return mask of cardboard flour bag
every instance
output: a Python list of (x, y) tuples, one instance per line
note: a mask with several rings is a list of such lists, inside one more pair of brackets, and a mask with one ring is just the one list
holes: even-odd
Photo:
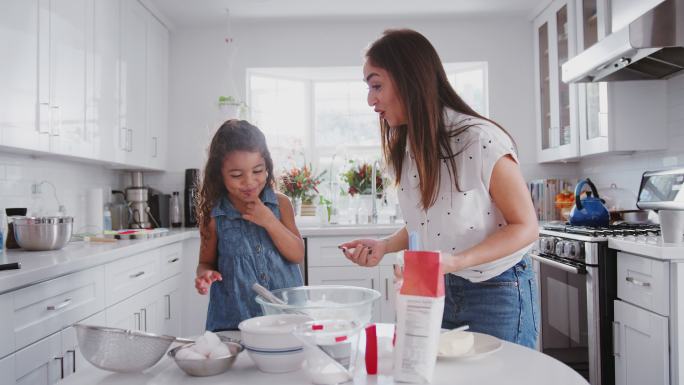
[(394, 352), (394, 381), (420, 383), (431, 382), (433, 375), (438, 349), (441, 324), (444, 306), (444, 279), (441, 269), (439, 252), (425, 251), (404, 251), (404, 270), (403, 283), (396, 301), (397, 313), (396, 342)]

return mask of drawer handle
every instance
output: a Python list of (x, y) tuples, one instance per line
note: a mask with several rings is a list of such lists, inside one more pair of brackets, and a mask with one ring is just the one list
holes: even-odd
[(53, 311), (55, 310), (59, 310), (67, 306), (71, 303), (72, 299), (70, 298), (68, 298), (64, 300), (64, 301), (57, 305), (51, 305), (47, 306), (47, 310)]
[(65, 378), (64, 367), (64, 358), (63, 356), (61, 357), (55, 357), (54, 360), (58, 360), (60, 363), (60, 379), (64, 379)]
[(638, 280), (633, 277), (626, 277), (626, 281), (632, 284), (639, 286), (645, 287), (649, 287), (652, 285), (648, 282), (645, 282)]
[(180, 260), (179, 259), (177, 256), (176, 258), (174, 258), (168, 261), (168, 263), (174, 263)]
[(146, 273), (144, 271), (140, 271), (140, 272), (130, 275), (130, 278), (136, 278), (140, 277)]
[(73, 355), (72, 362), (72, 370), (74, 374), (76, 371), (76, 351), (74, 350), (67, 350), (68, 355), (69, 353)]

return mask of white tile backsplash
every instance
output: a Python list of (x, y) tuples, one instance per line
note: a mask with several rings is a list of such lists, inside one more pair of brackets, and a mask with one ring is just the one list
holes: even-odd
[[(630, 190), (636, 195), (638, 191), (642, 173), (646, 171), (676, 167), (684, 167), (684, 75), (679, 75), (667, 81), (668, 91), (668, 148), (662, 151), (642, 152), (629, 155), (619, 155), (601, 156), (584, 159), (579, 164), (579, 177), (590, 177), (598, 187), (606, 187), (614, 183), (618, 186)], [(648, 135), (649, 127), (644, 127), (644, 135)]]
[(0, 209), (4, 212), (5, 207), (25, 207), (35, 214), (44, 215), (54, 214), (59, 210), (52, 188), (49, 184), (42, 184), (40, 188), (41, 192), (37, 194), (32, 193), (31, 185), (44, 181), (49, 181), (55, 186), (57, 196), (61, 204), (65, 206), (67, 215), (74, 217), (74, 232), (87, 231), (83, 227), (86, 211), (86, 196), (88, 189), (101, 187), (103, 191), (120, 186), (120, 172), (102, 166), (64, 160), (59, 158), (26, 156), (0, 151)]

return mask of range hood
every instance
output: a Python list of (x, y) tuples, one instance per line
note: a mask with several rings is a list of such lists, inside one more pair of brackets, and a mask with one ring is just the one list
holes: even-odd
[(567, 83), (664, 79), (684, 69), (684, 0), (665, 0), (623, 28), (606, 37), (562, 65), (562, 80)]

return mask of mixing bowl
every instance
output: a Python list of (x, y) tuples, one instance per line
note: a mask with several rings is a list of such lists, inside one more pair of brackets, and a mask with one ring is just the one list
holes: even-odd
[(57, 217), (14, 217), (12, 222), (15, 238), (20, 247), (25, 250), (36, 251), (53, 250), (62, 249), (70, 239), (72, 234), (73, 217)]
[(239, 353), (243, 351), (243, 347), (239, 342), (220, 336), (223, 343), (228, 347), (230, 354), (224, 357), (200, 359), (181, 359), (176, 356), (181, 349), (191, 348), (192, 344), (188, 345), (181, 345), (170, 350), (167, 355), (172, 358), (177, 365), (188, 375), (200, 377), (217, 375), (224, 372), (232, 367)]
[(300, 369), (304, 359), (302, 342), (293, 336), (292, 332), (298, 325), (311, 320), (308, 316), (300, 314), (273, 314), (264, 316), (251, 318), (243, 321), (238, 326), (241, 332), (242, 342), (250, 357), (261, 371), (269, 373), (284, 373)]
[(271, 303), (260, 296), (256, 296), (256, 302), (260, 304), (264, 314), (306, 314), (314, 320), (328, 320), (332, 319), (356, 321), (363, 325), (367, 324), (371, 320), (374, 301), (379, 299), (381, 295), (378, 291), (366, 288), (340, 285), (305, 286), (273, 290), (273, 294), (284, 302), (284, 304)]

